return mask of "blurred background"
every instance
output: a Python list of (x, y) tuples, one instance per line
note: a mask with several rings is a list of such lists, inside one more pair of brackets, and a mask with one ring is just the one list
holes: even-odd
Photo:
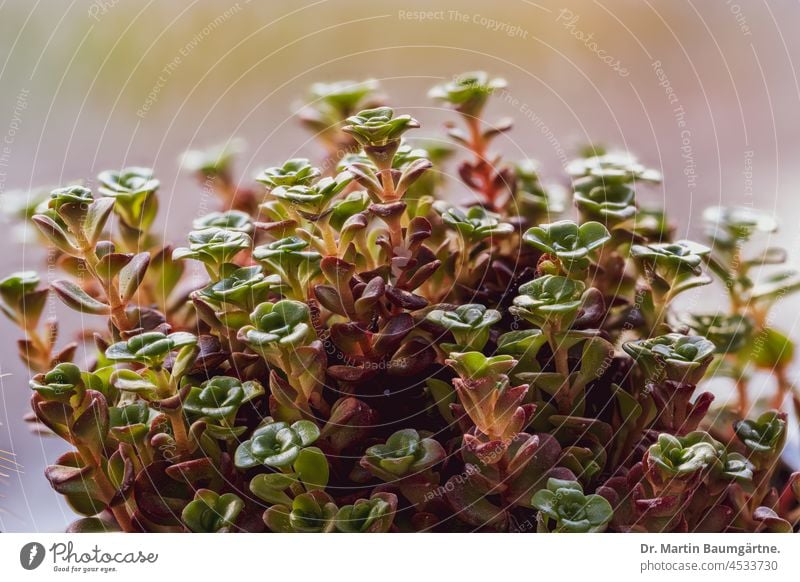
[[(419, 119), (423, 126), (415, 136), (439, 136), (444, 122), (454, 116), (425, 97), (429, 87), (460, 72), (481, 69), (509, 80), (508, 90), (492, 102), (488, 117), (514, 116), (516, 129), (496, 143), (508, 159), (531, 157), (541, 160), (546, 179), (563, 180), (563, 167), (579, 146), (591, 141), (628, 149), (665, 174), (664, 184), (644, 196), (647, 204), (663, 204), (679, 226), (678, 237), (699, 237), (701, 209), (714, 204), (755, 206), (776, 213), (784, 228), (767, 243), (787, 246), (792, 264), (800, 260), (800, 164), (800, 85), (798, 78), (800, 3), (787, 0), (582, 0), (409, 1), (303, 0), (196, 0), (184, 2), (116, 0), (5, 0), (0, 3), (0, 205), (11, 205), (12, 192), (86, 179), (90, 185), (99, 171), (129, 165), (152, 166), (161, 180), (162, 214), (159, 223), (167, 240), (180, 241), (194, 217), (205, 212), (199, 187), (177, 167), (181, 152), (239, 137), (248, 145), (236, 167), (245, 182), (263, 168), (300, 154), (314, 158), (323, 153), (298, 126), (295, 114), (312, 82), (377, 78), (394, 107)], [(72, 518), (71, 512), (51, 489), (41, 473), (66, 447), (55, 439), (33, 434), (22, 419), (28, 408), (28, 374), (15, 356), (16, 329), (0, 321), (0, 450), (13, 451), (20, 470), (0, 470), (0, 525), (1, 531), (60, 531)], [(9, 225), (2, 225), (1, 274), (22, 268), (39, 270), (49, 279), (42, 251), (17, 241)], [(786, 300), (778, 306), (776, 322), (797, 339), (797, 304)], [(67, 341), (85, 322), (68, 320), (65, 307), (53, 303)], [(717, 300), (705, 288), (695, 300), (714, 304)]]

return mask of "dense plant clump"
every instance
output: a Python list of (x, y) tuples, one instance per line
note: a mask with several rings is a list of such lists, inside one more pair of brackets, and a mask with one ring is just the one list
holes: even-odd
[[(625, 154), (590, 146), (568, 169), (577, 221), (565, 215), (564, 197), (543, 183), (532, 159), (507, 164), (491, 147), (511, 122), (485, 123), (483, 109), (504, 81), (473, 72), (436, 87), (430, 95), (461, 118), (448, 129), (456, 149), (411, 138), (419, 122), (384, 105), (375, 82), (318, 84), (300, 118), (318, 137), (327, 154), (318, 167), (306, 159), (291, 159), (259, 172), (256, 186), (241, 187), (232, 174), (233, 147), (187, 153), (183, 164), (220, 195), (221, 209), (195, 219), (191, 232), (163, 241), (153, 230), (161, 186), (150, 169), (134, 167), (100, 173), (96, 189), (70, 184), (22, 207), (62, 272), (44, 286), (35, 272), (17, 272), (0, 281), (0, 308), (23, 332), (18, 354), (32, 371), (32, 407), (39, 425), (75, 447), (45, 470), (48, 481), (82, 517), (70, 531), (315, 532), (464, 531), (570, 532), (793, 531), (800, 520), (800, 478), (780, 458), (787, 436), (787, 407), (800, 402), (787, 374), (794, 344), (771, 324), (770, 311), (777, 300), (800, 288), (800, 275), (778, 267), (787, 258), (780, 248), (751, 252), (749, 239), (777, 228), (771, 217), (751, 208), (713, 208), (704, 213), (707, 241), (673, 240), (673, 229), (662, 212), (641, 207), (639, 189), (660, 182), (660, 175)], [(678, 314), (677, 297), (718, 278), (731, 300), (727, 311)], [(43, 314), (50, 293), (83, 316), (93, 332), (64, 347), (57, 340), (57, 322)], [(710, 374), (731, 378), (739, 397), (712, 409), (713, 395), (697, 389)], [(759, 370), (773, 375), (777, 388), (768, 400), (752, 400), (748, 377)], [(441, 170), (457, 148), (457, 181)]]

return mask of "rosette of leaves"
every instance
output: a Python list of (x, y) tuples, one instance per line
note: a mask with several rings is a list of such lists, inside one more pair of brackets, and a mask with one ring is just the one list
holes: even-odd
[(516, 180), (514, 190), (515, 196), (514, 200), (518, 206), (518, 214), (534, 224), (538, 223), (560, 213), (564, 210), (563, 200), (558, 196), (558, 192), (545, 189), (540, 180), (539, 171), (539, 164), (535, 160), (527, 159), (516, 163), (514, 171)]
[(385, 443), (369, 447), (360, 461), (360, 465), (384, 481), (391, 482), (401, 478), (422, 473), (442, 461), (446, 455), (443, 447), (433, 438), (421, 436), (415, 429), (403, 429), (392, 434)]
[(358, 499), (354, 504), (341, 507), (336, 514), (335, 519), (336, 528), (340, 531), (346, 533), (384, 533), (389, 531), (392, 525), (397, 505), (397, 496), (387, 492), (376, 492), (368, 499)]
[(329, 533), (334, 531), (336, 524), (335, 520), (338, 508), (329, 495), (319, 489), (310, 492), (298, 494), (292, 501), (290, 505), (273, 505), (264, 514), (264, 521), (271, 531), (278, 533)]
[(210, 228), (214, 228), (251, 234), (253, 230), (253, 222), (251, 217), (248, 213), (238, 210), (230, 210), (223, 212), (213, 212), (205, 215), (193, 221), (193, 229), (198, 231)]
[(725, 249), (732, 249), (737, 245), (746, 242), (757, 232), (771, 233), (776, 231), (778, 226), (773, 216), (753, 208), (745, 207), (727, 207), (718, 206), (707, 208), (703, 213), (706, 235), (714, 242), (715, 246)]
[(192, 387), (184, 401), (184, 411), (192, 415), (217, 421), (232, 421), (241, 405), (263, 394), (264, 390), (260, 383), (254, 380), (243, 382), (237, 378), (226, 376), (217, 376), (198, 386)]
[(426, 315), (426, 319), (444, 328), (452, 333), (455, 339), (455, 344), (444, 343), (440, 346), (447, 352), (456, 351), (481, 351), (488, 341), (491, 326), (498, 322), (502, 317), (499, 311), (492, 309), (488, 309), (482, 304), (465, 304), (452, 310), (436, 309), (431, 311)]
[(117, 171), (109, 170), (101, 172), (98, 176), (99, 187), (98, 191), (101, 195), (115, 199), (116, 211), (127, 226), (138, 231), (146, 232), (152, 224), (157, 212), (157, 199), (155, 194), (160, 185), (160, 181), (154, 178), (152, 168), (130, 167)]
[(657, 170), (649, 169), (638, 162), (634, 156), (627, 152), (610, 152), (578, 159), (571, 162), (567, 167), (567, 171), (574, 179), (591, 178), (605, 184), (625, 184), (639, 181), (653, 183), (658, 183), (662, 180), (662, 176)]
[(737, 453), (728, 452), (724, 446), (703, 431), (694, 431), (681, 438), (667, 433), (660, 434), (655, 444), (650, 446), (644, 460), (647, 477), (660, 494), (672, 494), (684, 492), (698, 482), (709, 482), (713, 480), (748, 482), (753, 478), (753, 466), (746, 458)]
[(437, 209), (441, 212), (443, 222), (458, 232), (468, 244), (473, 244), (490, 237), (502, 237), (511, 234), (514, 230), (513, 225), (503, 221), (499, 215), (488, 210), (481, 206), (474, 206), (465, 210), (457, 207), (448, 207), (440, 205)]
[(512, 313), (521, 317), (539, 327), (554, 325), (557, 329), (566, 328), (573, 322), (581, 306), (585, 286), (584, 282), (555, 275), (544, 275), (524, 284), (519, 287), (519, 294), (513, 301)]
[[(488, 357), (478, 351), (477, 352), (451, 353), (449, 358), (445, 363), (456, 371), (459, 376), (452, 381), (461, 406), (480, 433), (477, 440), (465, 437), (465, 441), (474, 447), (492, 449), (510, 441), (515, 435), (523, 430), (533, 411), (533, 406), (522, 402), (528, 390), (528, 385), (511, 386), (507, 373), (518, 363), (509, 355), (500, 355)], [(493, 455), (498, 461), (501, 455)]]
[(539, 512), (537, 519), (539, 532), (578, 533), (593, 533), (605, 531), (613, 516), (613, 510), (611, 504), (602, 496), (595, 494), (584, 494), (583, 488), (579, 482), (559, 479), (549, 478), (547, 482), (547, 487), (536, 492), (532, 499), (532, 504)]
[(653, 243), (646, 245), (632, 245), (630, 252), (632, 258), (639, 264), (640, 268), (648, 277), (651, 286), (658, 296), (670, 298), (679, 292), (698, 286), (707, 284), (712, 281), (709, 277), (702, 275), (702, 266), (704, 258), (710, 253), (710, 249), (701, 244), (686, 240), (682, 240), (672, 243)]
[(157, 416), (156, 412), (150, 408), (146, 401), (138, 400), (126, 404), (122, 404), (109, 408), (109, 433), (118, 441), (133, 444), (140, 448), (146, 446), (144, 440), (151, 427), (151, 423)]
[(686, 322), (694, 333), (705, 337), (715, 345), (718, 353), (735, 353), (742, 349), (751, 340), (753, 331), (753, 323), (747, 316), (735, 314), (713, 313), (715, 314), (692, 314), (688, 316)]
[(629, 341), (623, 344), (623, 348), (645, 371), (648, 381), (657, 383), (667, 379), (675, 382), (696, 385), (703, 377), (711, 362), (717, 347), (705, 337), (694, 335), (684, 335), (677, 333), (671, 333), (653, 338)]
[(634, 185), (638, 182), (658, 183), (661, 179), (660, 173), (646, 168), (627, 153), (614, 153), (577, 160), (571, 163), (566, 170), (573, 176), (574, 200), (584, 220), (597, 220), (612, 226), (618, 225), (634, 217), (636, 209)]
[(21, 328), (27, 330), (32, 330), (37, 326), (47, 299), (48, 289), (38, 289), (40, 282), (40, 276), (34, 271), (14, 272), (0, 281), (0, 310), (7, 317)]
[(756, 420), (741, 420), (734, 424), (734, 430), (739, 440), (745, 445), (750, 459), (761, 469), (773, 468), (775, 463), (780, 455), (786, 442), (787, 432), (786, 414), (771, 410), (761, 414)]
[[(239, 335), (249, 346), (258, 351), (268, 351), (274, 349), (281, 351), (290, 351), (309, 342), (315, 336), (311, 326), (309, 312), (307, 304), (291, 300), (282, 300), (275, 303), (266, 302), (259, 305), (251, 315), (252, 325), (241, 328)], [(267, 361), (275, 361), (268, 356)]]
[(319, 272), (319, 264), (322, 256), (315, 251), (307, 250), (309, 246), (308, 242), (297, 236), (290, 236), (256, 247), (253, 252), (253, 258), (264, 264), (271, 273), (279, 275), (282, 280), (288, 284), (291, 289), (295, 299), (302, 300), (306, 298), (306, 290), (309, 280)]
[(40, 394), (45, 400), (69, 401), (71, 397), (77, 395), (79, 401), (85, 387), (83, 374), (78, 366), (69, 362), (65, 362), (56, 365), (53, 369), (46, 373), (40, 373), (33, 377), (29, 383), (30, 388)]
[(186, 354), (193, 352), (196, 348), (197, 336), (187, 332), (175, 332), (168, 335), (160, 332), (145, 332), (111, 345), (105, 350), (105, 357), (113, 362), (128, 363), (138, 363), (152, 369), (159, 369), (170, 354), (176, 351), (180, 351)]
[(231, 262), (235, 256), (252, 245), (252, 238), (244, 232), (216, 227), (212, 227), (190, 232), (188, 237), (189, 247), (178, 247), (173, 252), (173, 260), (193, 259), (203, 262), (212, 277), (216, 280), (225, 264)]
[(345, 189), (352, 180), (352, 175), (348, 172), (342, 172), (336, 176), (323, 178), (313, 184), (301, 184), (290, 186), (277, 186), (271, 191), (271, 195), (285, 203), (291, 208), (297, 211), (306, 218), (316, 219), (325, 211), (333, 198)]
[(363, 147), (366, 154), (381, 171), (390, 168), (395, 154), (399, 148), (402, 135), (408, 130), (419, 127), (419, 123), (409, 115), (395, 116), (394, 110), (389, 107), (380, 107), (364, 110), (353, 116), (347, 118), (347, 124), (342, 130), (349, 134)]
[(305, 420), (297, 421), (290, 425), (285, 422), (274, 422), (267, 418), (266, 423), (254, 431), (250, 439), (243, 441), (236, 450), (234, 457), (234, 464), (241, 469), (247, 469), (259, 466), (278, 468), (290, 467), (298, 458), (302, 450), (315, 442), (321, 436), (318, 428), (313, 422)]
[(507, 85), (506, 80), (499, 78), (490, 78), (486, 72), (476, 71), (461, 74), (450, 81), (433, 87), (429, 92), (429, 97), (446, 103), (463, 115), (469, 117), (479, 117), (490, 95), (499, 89), (504, 89)]
[(51, 245), (63, 253), (76, 258), (92, 260), (92, 251), (102, 236), (104, 227), (115, 205), (114, 199), (108, 198), (95, 199), (89, 189), (80, 186), (67, 186), (52, 191), (46, 206), (43, 211), (36, 214), (31, 219)]
[[(346, 118), (363, 109), (377, 105), (376, 93), (379, 88), (379, 82), (374, 79), (368, 79), (360, 82), (352, 81), (343, 81), (331, 83), (316, 83), (311, 86), (311, 101), (299, 111), (299, 115), (302, 123), (318, 136), (332, 154), (353, 148), (352, 137), (341, 131), (341, 124)], [(340, 152), (337, 157), (341, 156)]]
[(183, 510), (181, 516), (183, 522), (190, 531), (196, 533), (218, 533), (229, 532), (235, 525), (236, 520), (244, 507), (244, 502), (237, 495), (230, 493), (221, 494), (208, 489), (199, 489), (196, 493), (193, 501), (186, 505)]
[(231, 179), (233, 161), (237, 155), (244, 150), (244, 143), (238, 139), (232, 139), (227, 142), (209, 147), (205, 149), (191, 150), (184, 153), (181, 159), (181, 166), (187, 171), (198, 174), (202, 178), (216, 178), (226, 182)]
[(316, 333), (311, 325), (309, 308), (305, 303), (291, 300), (282, 300), (275, 303), (261, 303), (250, 316), (252, 324), (239, 329), (238, 338), (259, 354), (273, 367), (270, 377), (270, 389), (275, 399), (286, 408), (285, 412), (297, 415), (298, 408), (308, 411), (308, 404), (324, 406), (320, 393), (325, 372), (326, 361), (322, 344), (316, 338)]
[(271, 191), (278, 187), (291, 188), (297, 186), (308, 186), (321, 176), (321, 171), (310, 163), (308, 159), (304, 158), (294, 158), (286, 161), (282, 166), (270, 167), (266, 169), (256, 177), (257, 181), (265, 185)]
[(582, 271), (588, 268), (591, 253), (605, 244), (611, 237), (606, 227), (598, 222), (586, 222), (580, 225), (571, 221), (565, 220), (533, 227), (524, 233), (523, 240), (543, 252), (558, 260), (564, 271), (568, 274), (573, 271)]
[(265, 275), (261, 266), (255, 265), (236, 269), (222, 279), (205, 287), (200, 293), (203, 298), (217, 304), (230, 304), (246, 311), (248, 317), (256, 305), (266, 300), (268, 293), (275, 291), (279, 291), (281, 287), (281, 281), (279, 275)]

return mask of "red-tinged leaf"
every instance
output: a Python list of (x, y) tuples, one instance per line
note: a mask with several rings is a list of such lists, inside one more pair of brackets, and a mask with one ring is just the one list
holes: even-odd
[(57, 280), (52, 283), (52, 288), (63, 302), (68, 306), (73, 309), (80, 312), (95, 315), (108, 315), (110, 312), (110, 307), (87, 294), (84, 290), (74, 283), (66, 280)]
[(42, 233), (55, 247), (71, 256), (80, 256), (80, 252), (70, 241), (69, 237), (63, 228), (48, 216), (39, 214), (32, 217), (34, 223)]
[(411, 311), (415, 311), (423, 308), (428, 305), (428, 301), (423, 297), (396, 287), (391, 286), (387, 286), (385, 293), (387, 298), (394, 304), (404, 309)]
[(146, 252), (135, 254), (130, 261), (119, 273), (119, 290), (123, 300), (128, 300), (133, 297), (145, 276), (150, 262), (150, 254)]
[(101, 235), (115, 202), (113, 198), (100, 198), (93, 201), (89, 206), (84, 219), (83, 226), (84, 233), (90, 244), (94, 245), (99, 239)]

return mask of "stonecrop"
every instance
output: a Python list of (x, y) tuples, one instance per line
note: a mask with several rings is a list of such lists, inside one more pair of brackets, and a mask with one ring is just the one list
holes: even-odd
[[(752, 208), (713, 208), (705, 213), (705, 241), (673, 240), (673, 227), (661, 211), (641, 205), (642, 188), (657, 188), (661, 177), (628, 154), (591, 146), (568, 169), (574, 209), (556, 187), (546, 186), (533, 159), (505, 162), (492, 143), (511, 123), (484, 121), (484, 110), (504, 81), (481, 72), (465, 74), (430, 92), (461, 119), (447, 132), (459, 149), (412, 137), (419, 121), (386, 105), (375, 81), (317, 84), (300, 118), (319, 137), (327, 158), (277, 160), (245, 188), (233, 177), (234, 144), (187, 154), (183, 164), (219, 194), (219, 209), (195, 219), (190, 233), (166, 229), (167, 241), (152, 228), (164, 192), (152, 169), (136, 167), (101, 172), (95, 192), (77, 183), (58, 188), (23, 207), (60, 270), (45, 282), (33, 271), (14, 273), (0, 281), (0, 310), (20, 328), (19, 355), (32, 372), (32, 406), (39, 428), (69, 442), (73, 449), (47, 468), (45, 477), (80, 516), (69, 531), (313, 532), (502, 531), (575, 532), (789, 532), (800, 522), (800, 474), (781, 457), (788, 436), (788, 406), (800, 407), (800, 398), (787, 373), (795, 349), (791, 340), (770, 323), (774, 303), (800, 288), (799, 273), (781, 267), (787, 253), (772, 247), (752, 252), (759, 233), (776, 230), (773, 218)], [(50, 292), (84, 317), (83, 345), (58, 343), (56, 322), (43, 312)], [(730, 301), (721, 311), (677, 313), (675, 298), (718, 279)], [(735, 397), (715, 407), (711, 393), (697, 390), (710, 376), (729, 378)], [(753, 372), (773, 375), (775, 392), (757, 400), (747, 386)], [(88, 366), (73, 364), (78, 347)]]

